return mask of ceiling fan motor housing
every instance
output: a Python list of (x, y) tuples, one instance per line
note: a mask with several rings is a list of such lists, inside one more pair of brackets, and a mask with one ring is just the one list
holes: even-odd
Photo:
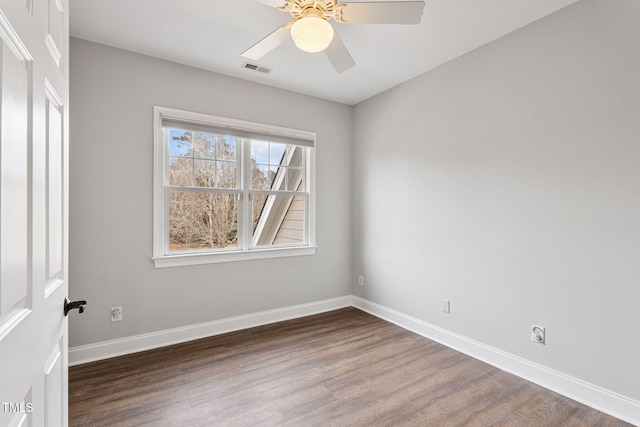
[(288, 0), (284, 8), (296, 21), (307, 16), (316, 16), (326, 20), (329, 20), (334, 17), (334, 13), (336, 9), (336, 0)]

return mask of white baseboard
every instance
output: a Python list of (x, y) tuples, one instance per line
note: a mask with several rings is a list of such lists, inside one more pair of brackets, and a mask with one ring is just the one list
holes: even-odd
[(598, 410), (635, 425), (640, 425), (640, 402), (619, 394), (548, 368), (482, 343), (451, 332), (436, 326), (383, 306), (352, 295), (352, 306), (387, 321), (475, 358), (534, 383)]
[(342, 297), (304, 304), (271, 310), (182, 327), (87, 345), (70, 348), (68, 354), (69, 365), (71, 366), (147, 350), (249, 328), (292, 319), (311, 315), (351, 306), (351, 295)]

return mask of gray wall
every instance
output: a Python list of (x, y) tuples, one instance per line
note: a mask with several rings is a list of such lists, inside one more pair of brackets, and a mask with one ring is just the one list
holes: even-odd
[[(70, 343), (72, 347), (342, 296), (350, 294), (351, 260), (351, 107), (260, 85), (72, 38), (70, 73), (70, 297), (89, 300), (88, 311), (70, 320)], [(157, 105), (317, 132), (317, 253), (311, 256), (162, 269), (155, 269), (150, 259), (152, 252), (152, 105)], [(111, 323), (108, 310), (115, 306), (123, 306), (123, 322)]]
[[(640, 38), (640, 2), (636, 0), (584, 0), (354, 107), (354, 275), (365, 274), (365, 287), (353, 286), (354, 294), (531, 361), (632, 398), (640, 400), (640, 346), (637, 333), (640, 325)], [(529, 331), (532, 322), (547, 328), (547, 346), (531, 343)], [(440, 299), (451, 299), (451, 315), (440, 312)]]

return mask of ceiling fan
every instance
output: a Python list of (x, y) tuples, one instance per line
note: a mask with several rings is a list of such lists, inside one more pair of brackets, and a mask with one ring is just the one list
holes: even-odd
[(328, 21), (332, 19), (339, 23), (354, 24), (416, 24), (420, 22), (425, 2), (421, 1), (352, 2), (344, 3), (338, 3), (334, 0), (256, 0), (260, 3), (289, 13), (294, 21), (285, 23), (244, 52), (240, 56), (254, 60), (258, 60), (281, 44), (290, 36), (299, 49), (311, 53), (324, 51), (337, 72), (341, 73), (355, 66), (355, 61), (336, 32)]

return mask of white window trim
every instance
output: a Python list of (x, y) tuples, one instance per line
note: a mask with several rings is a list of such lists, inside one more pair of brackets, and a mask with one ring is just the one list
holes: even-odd
[(167, 254), (165, 250), (168, 237), (168, 213), (165, 205), (165, 181), (167, 150), (162, 127), (163, 119), (176, 119), (215, 126), (248, 129), (252, 131), (289, 137), (306, 139), (315, 141), (315, 133), (269, 125), (174, 109), (166, 107), (154, 106), (154, 164), (153, 179), (154, 183), (153, 196), (153, 254), (152, 259), (156, 268), (173, 267), (272, 258), (308, 255), (315, 254), (316, 245), (315, 150), (310, 148), (309, 165), (307, 169), (308, 201), (308, 244), (303, 246), (297, 246), (258, 248), (228, 251)]

